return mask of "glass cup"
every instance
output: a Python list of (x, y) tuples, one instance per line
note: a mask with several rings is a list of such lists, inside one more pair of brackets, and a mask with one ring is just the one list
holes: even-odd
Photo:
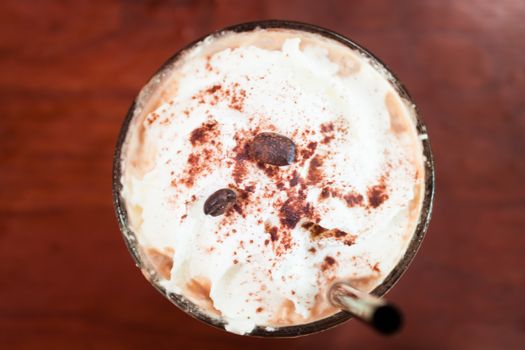
[[(316, 34), (339, 42), (367, 57), (375, 68), (381, 70), (396, 90), (400, 96), (414, 105), (417, 119), (417, 130), (419, 135), (425, 135), (422, 139), (422, 146), (425, 163), (425, 188), (423, 201), (418, 223), (410, 243), (405, 253), (396, 266), (384, 280), (370, 294), (380, 297), (390, 290), (409, 266), (423, 240), (430, 221), (435, 186), (433, 158), (426, 128), (420, 117), (417, 109), (406, 89), (381, 61), (365, 49), (344, 36), (323, 28), (314, 25), (290, 21), (270, 20), (238, 24), (221, 30), (215, 33), (226, 31), (235, 32), (247, 32), (259, 28), (273, 28), (299, 30)], [(182, 49), (166, 61), (143, 88), (132, 104), (123, 122), (117, 142), (113, 163), (113, 200), (117, 218), (124, 240), (133, 259), (148, 281), (162, 294), (184, 312), (209, 325), (224, 330), (224, 323), (219, 319), (210, 316), (204, 312), (197, 306), (183, 296), (169, 292), (160, 285), (158, 274), (138, 245), (136, 237), (129, 226), (125, 203), (121, 195), (121, 163), (122, 149), (128, 129), (134, 116), (139, 113), (149, 98), (162, 83), (163, 77), (167, 75), (172, 64), (177, 61), (181, 54), (208, 36), (208, 34)], [(340, 311), (333, 315), (310, 323), (290, 326), (276, 327), (270, 332), (264, 327), (257, 327), (248, 335), (264, 337), (292, 337), (306, 335), (326, 330), (349, 320), (352, 316), (347, 311)]]

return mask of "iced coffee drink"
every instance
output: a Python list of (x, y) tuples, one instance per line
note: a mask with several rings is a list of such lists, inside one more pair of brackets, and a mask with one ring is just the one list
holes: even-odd
[(420, 219), (425, 186), (425, 170), (421, 135), (417, 130), (414, 108), (396, 89), (388, 72), (368, 55), (318, 33), (288, 28), (255, 28), (247, 31), (225, 31), (212, 35), (184, 50), (157, 74), (139, 96), (127, 129), (120, 154), (120, 196), (134, 244), (143, 260), (155, 271), (157, 285), (168, 293), (178, 296), (209, 317), (223, 323), (226, 330), (247, 335), (259, 326), (270, 332), (281, 327), (305, 324), (329, 317), (339, 311), (327, 300), (327, 289), (336, 282), (343, 281), (362, 291), (369, 292), (382, 283), (404, 256)]

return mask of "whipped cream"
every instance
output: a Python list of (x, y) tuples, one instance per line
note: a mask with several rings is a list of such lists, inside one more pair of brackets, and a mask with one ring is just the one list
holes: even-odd
[[(168, 291), (182, 295), (213, 317), (223, 320), (230, 332), (245, 334), (260, 326), (270, 329), (314, 321), (338, 312), (326, 299), (327, 290), (334, 281), (343, 280), (367, 292), (381, 283), (405, 253), (418, 221), (423, 189), (423, 156), (411, 106), (396, 93), (385, 72), (367, 58), (337, 42), (312, 34), (289, 30), (261, 30), (245, 33), (225, 33), (207, 38), (189, 50), (163, 73), (155, 91), (148, 91), (147, 103), (134, 117), (123, 150), (122, 196), (125, 200), (131, 227), (141, 247), (161, 277), (160, 284)], [(279, 167), (256, 164), (247, 152), (251, 139), (261, 132), (274, 132), (290, 138), (297, 145), (296, 161), (288, 166)], [(237, 204), (223, 215), (215, 217), (203, 214), (203, 204), (210, 195), (221, 188), (231, 188), (237, 192)]]

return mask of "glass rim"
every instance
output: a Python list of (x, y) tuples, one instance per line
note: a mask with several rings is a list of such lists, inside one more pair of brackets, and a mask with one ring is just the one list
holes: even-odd
[[(166, 291), (158, 282), (159, 278), (154, 269), (145, 263), (137, 246), (137, 240), (135, 235), (129, 227), (126, 206), (121, 194), (122, 186), (120, 179), (122, 172), (122, 148), (125, 142), (128, 130), (137, 110), (142, 107), (143, 97), (157, 88), (161, 79), (155, 79), (171, 68), (172, 64), (180, 58), (182, 54), (210, 36), (214, 36), (226, 32), (232, 32), (239, 33), (252, 31), (258, 29), (282, 29), (295, 30), (317, 34), (336, 41), (358, 52), (369, 60), (375, 68), (380, 69), (399, 95), (412, 104), (416, 121), (416, 127), (418, 135), (427, 135), (421, 139), (424, 162), (424, 195), (417, 225), (405, 253), (391, 272), (384, 278), (383, 282), (370, 292), (374, 295), (381, 297), (390, 290), (408, 268), (416, 254), (425, 236), (431, 218), (435, 186), (435, 170), (432, 152), (425, 124), (422, 120), (418, 109), (407, 90), (401, 82), (383, 62), (363, 47), (351, 40), (330, 30), (314, 25), (301, 22), (284, 20), (264, 20), (233, 25), (205, 35), (179, 50), (162, 65), (142, 88), (129, 109), (120, 129), (113, 160), (112, 191), (114, 208), (120, 229), (126, 245), (137, 267), (141, 270), (148, 281), (163, 295), (185, 313), (213, 327), (225, 330), (225, 323), (219, 319), (211, 317), (190, 301), (183, 296)], [(265, 326), (258, 326), (251, 332), (245, 335), (263, 337), (296, 337), (324, 331), (334, 327), (352, 318), (348, 312), (340, 311), (330, 316), (310, 323), (289, 326), (277, 327), (267, 330)]]

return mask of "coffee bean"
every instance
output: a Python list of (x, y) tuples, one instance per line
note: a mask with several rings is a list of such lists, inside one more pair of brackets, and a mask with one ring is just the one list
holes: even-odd
[(294, 143), (291, 139), (276, 133), (268, 132), (264, 132), (257, 135), (252, 142), (250, 149), (251, 156), (257, 161), (267, 164), (281, 166), (289, 165), (295, 161), (295, 152), (296, 148)]
[(236, 200), (236, 194), (233, 190), (225, 188), (226, 189), (221, 189), (215, 192), (205, 201), (204, 206), (204, 212), (206, 215), (217, 216), (224, 214), (230, 206), (234, 204)]

